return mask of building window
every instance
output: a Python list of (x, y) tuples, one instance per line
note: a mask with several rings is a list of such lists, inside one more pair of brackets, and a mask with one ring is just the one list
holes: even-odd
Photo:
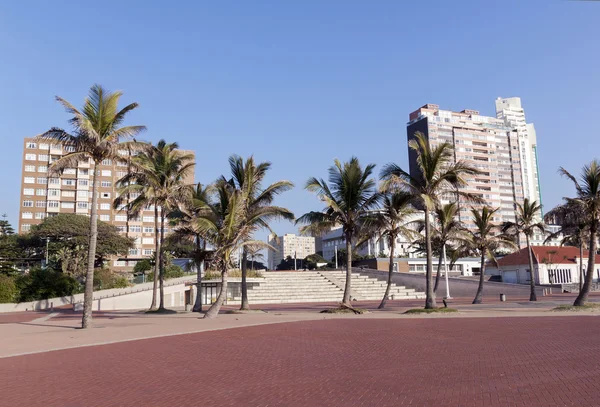
[(116, 215), (115, 217), (115, 221), (123, 221), (123, 222), (127, 221), (127, 216), (125, 215)]
[(112, 182), (110, 181), (101, 181), (101, 187), (112, 187)]
[(109, 199), (111, 198), (111, 194), (106, 192), (104, 192), (100, 194), (100, 197), (104, 199)]
[(85, 176), (89, 176), (89, 169), (79, 169), (79, 175)]
[(37, 157), (36, 154), (26, 154), (25, 157), (26, 160), (36, 160)]
[(22, 219), (33, 219), (33, 213), (31, 212), (22, 212)]
[(62, 208), (65, 209), (74, 209), (74, 202), (62, 202), (61, 205)]
[(60, 190), (58, 189), (49, 189), (48, 192), (48, 196), (51, 197), (56, 197), (60, 196)]
[(146, 233), (152, 233), (154, 232), (154, 228), (152, 227), (146, 227), (146, 225), (143, 229), (145, 234)]
[(101, 203), (103, 204), (100, 204), (100, 209), (103, 210), (110, 210), (110, 204), (105, 203)]
[(134, 232), (141, 233), (141, 226), (133, 225), (129, 227), (129, 232)]
[(75, 151), (75, 147), (73, 146), (65, 146), (65, 151), (71, 153), (69, 152), (73, 152)]
[(122, 233), (126, 233), (127, 231), (127, 227), (125, 226), (116, 226), (118, 232)]
[(35, 172), (36, 168), (34, 165), (25, 165), (24, 167), (24, 171), (27, 172)]
[(71, 190), (63, 190), (62, 192), (62, 196), (65, 197), (75, 197), (75, 191)]
[(48, 183), (48, 179), (45, 177), (38, 177), (37, 179), (37, 183), (40, 184), (46, 184)]
[(143, 238), (142, 241), (143, 244), (154, 244), (154, 239), (152, 238)]
[(38, 155), (38, 161), (43, 161), (48, 162), (49, 158), (50, 157), (46, 154), (42, 154)]
[(28, 184), (32, 184), (35, 183), (35, 178), (33, 177), (24, 177), (24, 183)]
[(154, 217), (150, 216), (144, 216), (143, 218), (143, 222), (154, 222)]
[(48, 180), (48, 184), (55, 185), (59, 185), (60, 183), (60, 179), (58, 178), (49, 178)]
[(86, 198), (86, 200), (89, 196), (89, 195), (88, 191), (84, 190), (78, 190), (77, 193), (77, 197), (80, 198)]
[(46, 202), (45, 200), (43, 201), (36, 201), (35, 203), (35, 207), (41, 208), (45, 208), (46, 206)]
[(50, 208), (58, 208), (59, 206), (59, 201), (48, 201), (47, 203), (47, 207)]
[(112, 174), (111, 170), (101, 170), (101, 175), (104, 176), (111, 176)]
[(104, 165), (108, 166), (112, 165), (112, 161), (109, 159), (106, 159), (102, 160), (101, 164)]
[(33, 149), (37, 148), (37, 146), (35, 142), (27, 142), (26, 147), (26, 148)]
[(49, 148), (49, 145), (46, 143), (40, 143), (39, 145), (39, 149), (46, 150), (50, 149)]
[(100, 215), (100, 220), (103, 221), (107, 222), (110, 221), (110, 215)]
[(30, 231), (31, 227), (31, 224), (25, 224), (21, 225), (21, 229), (23, 232), (27, 232)]
[(75, 186), (76, 184), (76, 180), (74, 179), (63, 179), (63, 185), (68, 186)]
[(133, 249), (129, 249), (129, 255), (138, 255), (138, 249), (136, 248), (131, 248)]
[(33, 207), (34, 205), (32, 200), (24, 200), (23, 203), (23, 207)]
[(77, 202), (77, 208), (80, 209), (88, 209), (88, 202)]
[(48, 167), (46, 166), (38, 166), (38, 172), (47, 173), (48, 171)]
[(117, 170), (116, 175), (119, 178), (123, 178), (128, 173), (123, 171), (118, 171)]
[(66, 168), (63, 173), (67, 175), (76, 175), (76, 169), (74, 168)]
[(78, 182), (79, 186), (88, 186), (89, 182), (87, 179), (79, 179)]
[(45, 212), (36, 212), (35, 215), (35, 219), (41, 220), (39, 219), (45, 219), (46, 215)]
[(32, 188), (24, 188), (23, 190), (23, 194), (26, 195), (30, 196), (34, 195), (34, 191), (36, 191)]
[(151, 256), (153, 253), (153, 249), (144, 249), (143, 252), (143, 254), (147, 256)]

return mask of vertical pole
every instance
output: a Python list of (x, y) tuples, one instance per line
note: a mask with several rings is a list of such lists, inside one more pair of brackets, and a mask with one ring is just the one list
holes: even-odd
[(45, 268), (48, 268), (49, 256), (49, 252), (48, 254), (49, 248), (49, 237), (46, 238), (46, 243), (45, 264)]
[(448, 269), (446, 251), (446, 246), (444, 243), (443, 248), (443, 257), (445, 273), (446, 293), (446, 298), (451, 299), (449, 288)]
[(294, 270), (297, 270), (297, 251), (295, 251), (294, 254)]
[(338, 267), (338, 262), (337, 247), (337, 243), (334, 250), (335, 250), (335, 268), (337, 271)]

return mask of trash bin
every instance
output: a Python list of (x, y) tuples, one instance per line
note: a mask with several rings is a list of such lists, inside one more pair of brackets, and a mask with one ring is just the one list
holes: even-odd
[(504, 294), (500, 294), (500, 301), (505, 302), (506, 300), (506, 295)]

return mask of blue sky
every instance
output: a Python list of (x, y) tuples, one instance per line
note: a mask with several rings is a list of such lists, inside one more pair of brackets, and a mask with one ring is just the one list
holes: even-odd
[[(391, 161), (407, 166), (406, 124), (409, 113), (425, 103), (434, 103), (451, 110), (474, 109), (493, 116), (495, 97), (521, 96), (528, 121), (536, 123), (543, 203), (547, 210), (575, 191), (557, 172), (559, 164), (578, 174), (582, 165), (599, 156), (600, 143), (597, 125), (600, 88), (599, 71), (600, 3), (550, 0), (474, 1), (270, 1), (206, 1), (0, 2), (0, 135), (2, 142), (0, 211), (17, 225), (23, 137), (37, 135), (52, 126), (65, 126), (68, 116), (53, 99), (58, 94), (80, 107), (90, 86), (95, 83), (124, 92), (123, 103), (138, 102), (141, 107), (130, 115), (130, 124), (147, 124), (146, 141), (176, 141), (184, 148), (197, 151), (196, 180), (205, 183), (228, 171), (227, 158), (233, 153), (273, 162), (269, 181), (289, 178), (297, 187), (276, 202), (299, 214), (321, 208), (316, 198), (302, 189), (309, 176), (325, 176), (334, 158), (345, 160), (356, 154), (362, 162), (382, 165)], [(278, 233), (294, 232), (293, 224), (276, 224)]]

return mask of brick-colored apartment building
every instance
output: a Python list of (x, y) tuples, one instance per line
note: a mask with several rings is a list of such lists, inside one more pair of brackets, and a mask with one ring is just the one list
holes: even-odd
[[(154, 251), (154, 206), (147, 207), (138, 217), (127, 219), (127, 212), (122, 209), (113, 209), (113, 201), (117, 195), (116, 182), (128, 172), (127, 163), (106, 160), (95, 169), (92, 160), (80, 162), (76, 168), (68, 168), (60, 175), (49, 174), (49, 167), (56, 160), (69, 152), (70, 147), (30, 138), (24, 138), (24, 145), (19, 218), (19, 233), (27, 233), (33, 225), (41, 223), (45, 218), (60, 213), (73, 213), (90, 216), (92, 195), (91, 194), (93, 170), (98, 171), (97, 180), (100, 184), (98, 190), (98, 214), (99, 220), (115, 225), (121, 233), (135, 239), (135, 245), (126, 256), (111, 260), (111, 268), (120, 269), (129, 268), (140, 259), (151, 256)], [(193, 172), (186, 182), (194, 184)], [(121, 154), (126, 157), (128, 152), (124, 149)], [(185, 153), (194, 153), (190, 151), (181, 151)], [(133, 195), (129, 199), (136, 199)], [(168, 226), (164, 229), (168, 233)]]

